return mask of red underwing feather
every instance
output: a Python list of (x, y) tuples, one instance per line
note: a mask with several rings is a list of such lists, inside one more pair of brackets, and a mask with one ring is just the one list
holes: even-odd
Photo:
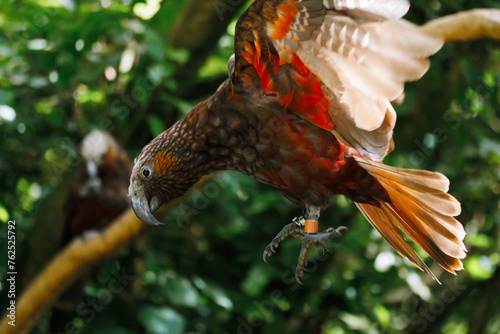
[(276, 8), (276, 12), (275, 21), (270, 24), (271, 29), (269, 29), (268, 34), (270, 38), (276, 39), (280, 39), (284, 37), (290, 30), (290, 24), (298, 13), (298, 8), (294, 0), (280, 4)]
[[(279, 103), (294, 113), (301, 114), (314, 124), (326, 130), (330, 131), (334, 128), (334, 124), (329, 113), (329, 103), (322, 91), (322, 85), (320, 81), (303, 63), (297, 55), (292, 55), (290, 64), (292, 69), (288, 66), (280, 65), (280, 61), (278, 56), (270, 53), (266, 54), (262, 54), (261, 39), (258, 34), (254, 34), (254, 46), (248, 45), (242, 57), (253, 65), (258, 74), (265, 92), (270, 95), (278, 95)], [(282, 89), (275, 81), (281, 71), (288, 71), (293, 81), (293, 85), (294, 89), (289, 93), (283, 94)]]

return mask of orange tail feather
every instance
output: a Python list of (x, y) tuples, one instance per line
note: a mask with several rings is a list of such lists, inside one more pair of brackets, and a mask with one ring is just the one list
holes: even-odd
[(458, 270), (464, 269), (460, 260), (465, 257), (467, 251), (463, 241), (465, 234), (463, 226), (453, 217), (459, 215), (461, 210), (459, 202), (448, 193), (449, 181), (444, 175), (434, 172), (398, 168), (392, 167), (360, 157), (356, 157), (357, 162), (374, 177), (379, 181), (389, 195), (391, 202), (379, 202), (379, 207), (368, 204), (355, 203), (363, 214), (397, 252), (411, 261), (419, 268), (428, 273), (437, 280), (435, 276), (406, 241), (402, 233), (402, 231), (424, 250), (446, 270), (453, 274)]

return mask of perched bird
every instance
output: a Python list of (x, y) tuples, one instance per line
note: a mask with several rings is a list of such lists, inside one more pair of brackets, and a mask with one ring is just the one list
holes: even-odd
[(391, 103), (402, 96), (405, 82), (419, 79), (429, 68), (428, 58), (443, 46), (441, 38), (429, 35), (417, 26), (400, 18), (409, 10), (409, 1), (402, 0), (256, 0), (238, 20), (235, 35), (235, 53), (229, 62), (229, 76), (212, 96), (199, 104), (187, 115), (144, 147), (136, 159), (130, 181), (129, 194), (135, 214), (147, 224), (160, 224), (152, 214), (164, 203), (182, 195), (204, 175), (220, 170), (236, 170), (275, 187), (293, 203), (305, 209), (303, 216), (284, 227), (264, 251), (264, 259), (272, 254), (281, 241), (291, 234), (303, 239), (296, 272), (297, 281), (304, 273), (309, 247), (322, 246), (321, 241), (340, 236), (344, 227), (318, 232), (318, 221), (321, 211), (328, 207), (335, 195), (342, 194), (353, 200), (364, 215), (397, 252), (437, 279), (404, 238), (404, 233), (421, 247), (445, 269), (452, 273), (463, 268), (460, 260), (466, 256), (464, 227), (454, 218), (461, 212), (460, 203), (448, 193), (449, 180), (440, 173), (391, 167), (383, 164), (382, 160), (393, 148), (392, 137), (396, 115)]
[[(94, 130), (83, 139), (81, 146), (81, 155), (85, 164), (78, 172), (65, 206), (65, 218), (61, 240), (61, 247), (63, 247), (76, 237), (86, 237), (105, 227), (130, 206), (127, 190), (133, 163), (127, 152), (121, 148), (112, 136), (106, 132), (99, 130)], [(81, 277), (69, 288), (61, 296), (56, 303), (56, 307), (68, 310), (74, 310), (82, 295), (83, 286), (88, 277)]]

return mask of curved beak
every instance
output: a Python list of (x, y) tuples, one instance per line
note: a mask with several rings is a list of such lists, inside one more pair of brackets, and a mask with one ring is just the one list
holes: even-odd
[(131, 196), (131, 204), (134, 212), (139, 219), (148, 224), (153, 225), (165, 225), (160, 222), (153, 216), (152, 212), (154, 212), (158, 207), (150, 208), (147, 198), (145, 196), (135, 197)]

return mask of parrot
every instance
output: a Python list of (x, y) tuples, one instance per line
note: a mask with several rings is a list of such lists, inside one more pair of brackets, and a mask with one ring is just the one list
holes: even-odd
[[(64, 247), (76, 237), (90, 237), (99, 230), (105, 227), (128, 208), (131, 206), (127, 190), (133, 165), (131, 157), (116, 141), (109, 133), (101, 130), (93, 130), (83, 138), (80, 149), (80, 153), (84, 164), (77, 172), (64, 208), (65, 216), (60, 241), (60, 248)], [(64, 292), (55, 304), (56, 308), (70, 311), (75, 309), (81, 298), (84, 284), (90, 275), (86, 275), (77, 279), (75, 283)]]
[(135, 160), (130, 180), (129, 193), (133, 210), (139, 219), (151, 225), (162, 224), (152, 215), (163, 204), (181, 196), (205, 175), (224, 170), (239, 171), (275, 188), (294, 204), (304, 209), (304, 214), (285, 226), (264, 250), (263, 259), (267, 259), (288, 236), (299, 237), (302, 241), (295, 273), (298, 282), (305, 273), (309, 251), (312, 246), (325, 248), (323, 241), (341, 236), (346, 227), (328, 228), (319, 232), (319, 218), (322, 211), (330, 206), (336, 195), (343, 195), (353, 201), (367, 220), (398, 253), (439, 282), (434, 274), (405, 239), (405, 235), (418, 245), (443, 268), (454, 275), (463, 268), (461, 260), (467, 255), (464, 226), (455, 218), (461, 211), (460, 202), (448, 193), (450, 182), (443, 174), (424, 170), (398, 168), (383, 164), (383, 159), (395, 148), (392, 138), (397, 116), (393, 104), (403, 99), (405, 82), (419, 80), (430, 67), (429, 57), (439, 51), (444, 42), (442, 38), (425, 32), (416, 25), (402, 18), (410, 8), (408, 0), (255, 0), (239, 18), (235, 26), (234, 54), (228, 61), (228, 76), (212, 96), (197, 105), (185, 116), (142, 148)]
[[(66, 216), (61, 241), (63, 247), (75, 237), (83, 234), (88, 231), (97, 231), (110, 223), (130, 206), (127, 189), (133, 165), (131, 157), (117, 142), (109, 133), (101, 130), (93, 130), (83, 138), (80, 152), (85, 165), (80, 171), (66, 204), (65, 209)], [(91, 214), (97, 210), (100, 211), (98, 215)]]

